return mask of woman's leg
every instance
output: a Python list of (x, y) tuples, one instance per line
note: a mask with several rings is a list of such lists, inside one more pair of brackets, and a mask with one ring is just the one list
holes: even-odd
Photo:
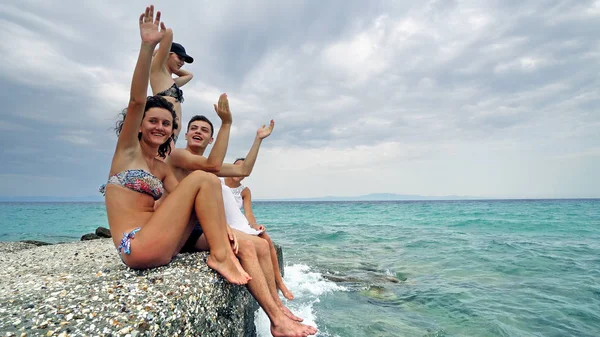
[(195, 171), (182, 180), (175, 190), (171, 193), (167, 197), (149, 220), (131, 241), (131, 255), (122, 254), (124, 262), (132, 268), (149, 268), (167, 264), (176, 252), (185, 236), (191, 230), (189, 218), (194, 209), (203, 229), (206, 239), (210, 246), (210, 254), (206, 263), (232, 283), (241, 284), (247, 283), (249, 276), (235, 265), (233, 259), (237, 261), (231, 248), (226, 232), (226, 224), (221, 222), (223, 217), (217, 212), (220, 208), (218, 204), (222, 202), (220, 181), (214, 175), (199, 171)]
[(279, 266), (277, 255), (274, 245), (272, 241), (266, 232), (264, 232), (259, 235), (259, 237), (267, 241), (270, 251), (270, 256), (272, 263), (272, 267), (274, 272), (276, 285), (277, 287), (282, 293), (285, 298), (289, 300), (293, 300), (294, 298), (293, 294), (289, 291), (287, 287), (284, 283)]

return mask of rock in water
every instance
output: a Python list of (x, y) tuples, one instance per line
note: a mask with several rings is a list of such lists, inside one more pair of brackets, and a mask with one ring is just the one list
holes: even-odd
[(98, 227), (95, 232), (96, 235), (103, 238), (110, 238), (112, 237), (110, 229), (103, 227)]
[(52, 243), (45, 242), (41, 241), (33, 240), (23, 240), (19, 242), (21, 242), (36, 245), (34, 246), (39, 246), (52, 245)]
[(279, 245), (275, 244), (274, 245), (278, 261), (278, 265), (280, 270), (281, 276), (284, 277), (284, 270), (283, 255), (283, 251), (281, 247)]
[(101, 237), (93, 233), (89, 233), (87, 234), (86, 234), (81, 237), (81, 241), (85, 241), (90, 240), (100, 239)]

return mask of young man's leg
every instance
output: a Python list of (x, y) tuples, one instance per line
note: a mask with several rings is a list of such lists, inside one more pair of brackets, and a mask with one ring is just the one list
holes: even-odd
[(240, 241), (250, 241), (254, 245), (258, 260), (265, 277), (267, 284), (267, 286), (273, 298), (282, 311), (290, 318), (299, 322), (303, 321), (303, 319), (294, 315), (283, 303), (279, 297), (276, 286), (276, 278), (273, 269), (269, 246), (266, 240), (260, 238), (254, 235), (250, 235), (234, 229), (236, 235)]
[(238, 238), (239, 246), (238, 256), (244, 269), (252, 278), (247, 285), (248, 289), (268, 316), (271, 322), (271, 333), (275, 336), (304, 336), (311, 335), (316, 333), (316, 328), (305, 325), (293, 320), (284, 313), (274, 299), (268, 287), (261, 265), (258, 260), (254, 244), (249, 240)]

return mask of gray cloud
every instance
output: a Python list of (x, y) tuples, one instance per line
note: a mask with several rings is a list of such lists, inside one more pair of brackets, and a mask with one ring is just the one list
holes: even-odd
[[(550, 197), (597, 196), (600, 184), (594, 175), (600, 167), (598, 70), (600, 56), (599, 29), (600, 7), (595, 1), (462, 1), (394, 2), (331, 1), (325, 4), (265, 1), (243, 4), (228, 2), (177, 5), (164, 1), (156, 3), (167, 25), (196, 61), (187, 67), (196, 74), (192, 82), (185, 86), (184, 121), (195, 114), (204, 114), (219, 124), (211, 106), (222, 92), (228, 92), (234, 114), (234, 123), (227, 160), (247, 154), (257, 128), (272, 118), (277, 122), (274, 134), (265, 141), (253, 175), (247, 180), (257, 198), (360, 194), (374, 192)], [(130, 3), (85, 1), (54, 2), (40, 1), (11, 1), (0, 6), (0, 98), (4, 104), (0, 113), (1, 175), (12, 182), (0, 189), (0, 195), (90, 195), (105, 180), (116, 140), (111, 128), (119, 111), (126, 105), (130, 80), (139, 44), (137, 16), (144, 8)]]

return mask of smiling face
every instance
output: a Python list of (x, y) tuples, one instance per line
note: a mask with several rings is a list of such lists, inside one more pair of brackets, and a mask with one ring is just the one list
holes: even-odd
[(184, 59), (172, 51), (167, 59), (166, 66), (170, 69), (172, 73), (180, 69), (185, 64)]
[(166, 142), (173, 133), (173, 120), (171, 112), (163, 108), (154, 107), (147, 110), (141, 124), (140, 129), (142, 136), (142, 140), (149, 144), (159, 146)]
[(211, 136), (212, 131), (211, 127), (209, 123), (201, 120), (198, 120), (191, 122), (185, 135), (188, 146), (192, 147), (196, 147), (205, 148), (212, 143), (213, 139)]

